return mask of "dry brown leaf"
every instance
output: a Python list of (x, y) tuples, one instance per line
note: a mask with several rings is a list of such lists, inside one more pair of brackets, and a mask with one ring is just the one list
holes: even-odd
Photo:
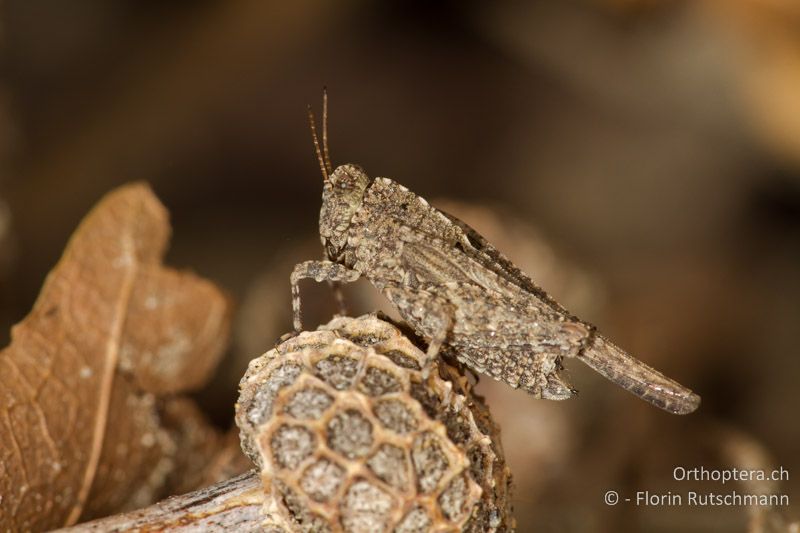
[[(254, 466), (241, 450), (238, 429), (234, 426), (227, 433), (222, 433), (210, 426), (195, 402), (186, 398), (174, 398), (165, 406), (162, 425), (172, 430), (176, 443), (176, 448), (181, 451), (175, 458), (175, 468), (168, 478), (166, 494), (183, 494), (240, 475)], [(151, 499), (148, 504), (156, 500)], [(228, 406), (233, 407), (233, 402)]]
[(206, 422), (188, 414), (184, 424), (162, 423), (160, 394), (182, 392), (202, 384), (212, 372), (226, 343), (229, 327), (228, 299), (211, 283), (192, 274), (173, 271), (160, 265), (169, 237), (168, 213), (145, 184), (132, 184), (110, 193), (79, 225), (57, 266), (51, 271), (30, 314), (12, 329), (12, 342), (0, 355), (0, 529), (40, 530), (72, 524), (81, 517), (149, 502), (175, 470), (182, 432), (193, 423), (198, 427)]
[[(220, 443), (215, 449), (215, 454), (203, 465), (202, 478), (194, 484), (192, 488), (209, 486), (236, 477), (253, 468), (253, 463), (243, 452), (241, 448), (238, 428), (234, 425), (227, 432), (222, 435)], [(174, 494), (179, 494), (187, 490), (170, 490)]]

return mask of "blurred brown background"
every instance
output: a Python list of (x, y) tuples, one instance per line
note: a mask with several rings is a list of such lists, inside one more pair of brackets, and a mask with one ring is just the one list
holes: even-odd
[[(7, 342), (9, 327), (27, 313), (45, 276), (80, 218), (107, 191), (130, 180), (148, 180), (172, 214), (174, 237), (168, 262), (210, 277), (232, 294), (240, 310), (228, 359), (212, 387), (197, 394), (211, 417), (222, 426), (231, 423), (236, 384), (248, 359), (268, 350), (276, 337), (291, 327), (288, 276), (293, 263), (321, 255), (316, 238), (321, 181), (305, 118), (305, 104), (320, 106), (322, 86), (329, 88), (331, 148), (334, 162), (359, 162), (371, 175), (392, 177), (427, 198), (435, 198), (487, 235), (558, 299), (635, 354), (703, 395), (700, 412), (684, 418), (663, 414), (568, 361), (571, 379), (582, 396), (565, 404), (538, 401), (485, 380), (480, 384), (504, 430), (504, 445), (517, 481), (516, 502), (519, 531), (743, 531), (798, 515), (796, 508), (756, 511), (739, 508), (605, 506), (605, 490), (666, 492), (752, 490), (745, 486), (673, 481), (674, 466), (782, 465), (794, 476), (800, 473), (798, 406), (800, 299), (800, 6), (795, 0), (587, 0), (520, 2), (217, 1), (187, 2), (8, 0), (0, 3), (0, 331)], [(302, 288), (319, 307), (306, 324), (326, 321), (333, 307), (325, 287)], [(368, 288), (350, 291), (356, 312), (371, 311)], [(775, 491), (800, 498), (800, 484), (792, 477)]]

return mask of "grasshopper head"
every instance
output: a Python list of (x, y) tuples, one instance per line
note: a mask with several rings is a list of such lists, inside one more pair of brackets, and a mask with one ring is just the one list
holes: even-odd
[(320, 234), (322, 242), (329, 260), (340, 262), (343, 258), (352, 217), (360, 208), (370, 180), (365, 171), (356, 165), (347, 164), (337, 167), (324, 183), (323, 196), (320, 214)]
[(313, 143), (324, 181), (323, 198), (320, 216), (320, 232), (321, 240), (329, 260), (341, 263), (345, 261), (345, 254), (351, 220), (361, 206), (365, 192), (369, 184), (369, 178), (362, 168), (352, 164), (342, 165), (333, 170), (329, 154), (327, 128), (327, 91), (323, 90), (323, 100), (322, 143), (319, 142), (316, 131), (316, 121), (310, 105), (308, 109), (308, 117)]

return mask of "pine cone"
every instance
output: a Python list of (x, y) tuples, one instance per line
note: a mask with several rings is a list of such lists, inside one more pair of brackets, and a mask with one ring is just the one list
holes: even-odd
[(432, 532), (456, 530), (486, 532), (514, 530), (510, 509), (510, 473), (504, 462), (498, 430), (481, 398), (474, 394), (468, 381), (461, 371), (442, 362), (425, 382), (420, 368), (425, 355), (401, 330), (371, 314), (358, 318), (337, 318), (316, 331), (302, 333), (252, 361), (241, 383), (236, 417), (243, 449), (261, 470), (265, 490), (271, 491), (278, 508), (267, 510), (273, 518), (266, 529), (337, 532)]

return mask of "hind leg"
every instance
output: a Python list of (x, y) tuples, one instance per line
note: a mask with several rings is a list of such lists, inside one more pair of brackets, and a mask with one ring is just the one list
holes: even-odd
[(426, 357), (423, 366), (423, 377), (427, 378), (442, 346), (447, 340), (453, 329), (455, 316), (455, 308), (444, 297), (423, 289), (414, 289), (397, 285), (386, 287), (383, 292), (385, 296), (393, 303), (405, 320), (421, 331), (429, 341)]

